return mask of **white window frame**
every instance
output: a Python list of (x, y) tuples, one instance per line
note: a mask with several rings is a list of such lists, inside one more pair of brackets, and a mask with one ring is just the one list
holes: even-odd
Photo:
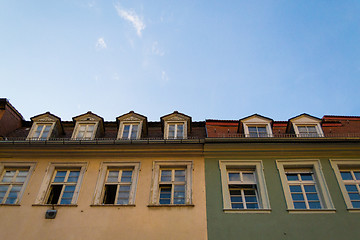
[[(117, 138), (119, 139), (128, 140), (132, 140), (139, 139), (141, 138), (142, 126), (142, 121), (125, 121), (120, 123), (119, 130)], [(137, 134), (135, 139), (131, 139), (131, 132), (134, 125), (138, 125), (138, 127)], [(123, 137), (124, 129), (126, 125), (130, 125), (130, 127), (129, 136), (127, 138), (123, 139)]]
[[(28, 169), (28, 173), (26, 178), (19, 193), (18, 194), (16, 202), (14, 204), (10, 204), (0, 203), (0, 207), (2, 205), (11, 205), (13, 206), (20, 205), (21, 200), (28, 183), (35, 168), (36, 164), (35, 162), (0, 162), (0, 174), (1, 178), (7, 168), (8, 169), (17, 169), (15, 170), (24, 169)], [(3, 201), (5, 201), (7, 196), (6, 194)], [(6, 185), (11, 185), (11, 183), (7, 184), (3, 184)]]
[[(34, 122), (29, 132), (27, 139), (29, 140), (49, 140), (50, 136), (51, 136), (55, 126), (55, 122), (47, 122), (43, 121), (45, 122)], [(41, 137), (45, 128), (43, 126), (43, 128), (39, 136), (38, 137), (34, 137), (34, 135), (39, 125), (50, 125), (49, 133), (46, 139), (42, 139)]]
[[(85, 173), (87, 168), (87, 163), (85, 162), (62, 163), (56, 163), (52, 162), (54, 163), (49, 163), (49, 166), (47, 167), (45, 176), (41, 186), (40, 189), (39, 193), (35, 201), (35, 205), (55, 205), (59, 206), (76, 205), (83, 179)], [(47, 204), (50, 192), (52, 181), (54, 177), (56, 170), (71, 170), (74, 169), (79, 169), (80, 171), (78, 180), (73, 196), (71, 203), (72, 204)]]
[[(192, 181), (193, 161), (153, 161), (153, 171), (151, 189), (150, 198), (150, 202), (149, 206), (193, 206), (192, 201)], [(186, 182), (185, 189), (185, 204), (159, 204), (160, 186), (160, 174), (162, 169), (170, 170), (175, 169), (185, 169), (185, 178)]]
[[(78, 121), (76, 124), (72, 137), (72, 139), (77, 140), (93, 140), (95, 138), (99, 123), (96, 121)], [(91, 138), (89, 139), (85, 139), (85, 133), (83, 137), (84, 138), (78, 138), (77, 136), (80, 130), (81, 125), (82, 126), (85, 125), (87, 130), (89, 125), (93, 125), (94, 127)], [(86, 133), (86, 130), (85, 131)]]
[[(140, 162), (105, 162), (101, 163), (99, 175), (94, 196), (93, 205), (104, 206), (135, 206), (135, 200), (136, 194), (137, 184), (140, 168)], [(105, 189), (106, 179), (108, 171), (112, 169), (118, 170), (127, 169), (132, 169), (133, 171), (131, 186), (129, 199), (129, 203), (127, 204), (103, 204), (103, 201)]]
[[(346, 205), (349, 212), (360, 212), (360, 208), (354, 208), (351, 202), (351, 200), (346, 189), (344, 180), (342, 179), (340, 171), (344, 169), (345, 170), (360, 170), (360, 159), (330, 159), (330, 162), (336, 177), (343, 196)], [(357, 181), (357, 184), (359, 184), (359, 181)]]
[[(265, 137), (273, 137), (272, 131), (271, 128), (270, 123), (265, 125), (263, 124), (245, 124), (244, 122), (244, 127), (245, 137), (251, 137), (253, 136), (250, 136), (249, 126), (250, 127), (264, 127), (266, 128), (266, 132), (267, 136)], [(254, 138), (264, 138), (258, 135), (257, 137), (253, 137)]]
[[(180, 139), (187, 139), (187, 122), (185, 121), (166, 121), (165, 124), (165, 139), (169, 139), (173, 140)], [(177, 129), (178, 125), (182, 125), (183, 127), (183, 137), (181, 138), (177, 138)], [(174, 138), (169, 138), (169, 129), (170, 125), (175, 125), (175, 127)]]
[[(290, 159), (288, 160), (276, 160), (276, 163), (280, 177), (288, 212), (291, 213), (334, 213), (335, 209), (331, 198), (330, 193), (326, 184), (325, 178), (322, 172), (320, 161), (317, 159)], [(292, 171), (300, 171), (304, 169), (309, 169), (312, 171), (315, 184), (317, 191), (322, 207), (322, 209), (295, 209), (291, 195), (289, 186), (286, 174), (287, 170)]]
[[(270, 203), (267, 190), (263, 169), (263, 165), (262, 160), (220, 160), (219, 165), (221, 176), (222, 191), (223, 201), (223, 208), (224, 212), (253, 213), (270, 213), (271, 211)], [(231, 205), (230, 195), (229, 190), (229, 185), (231, 184), (228, 179), (228, 172), (233, 170), (246, 171), (250, 171), (254, 172), (257, 189), (258, 202), (259, 208), (257, 209), (233, 209)]]

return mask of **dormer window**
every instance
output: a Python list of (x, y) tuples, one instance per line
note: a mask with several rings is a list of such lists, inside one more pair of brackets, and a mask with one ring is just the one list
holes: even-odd
[(188, 116), (179, 112), (175, 111), (174, 113), (164, 116), (160, 119), (163, 125), (164, 131), (164, 139), (187, 139), (190, 132), (191, 117)]
[(119, 121), (119, 126), (118, 139), (128, 140), (132, 140), (139, 139), (143, 137), (147, 134), (147, 119), (146, 117), (136, 113), (134, 111), (130, 111), (130, 112), (121, 116), (117, 118), (118, 123)]
[(307, 125), (303, 126), (297, 126), (299, 133), (298, 137), (319, 137), (319, 135), (315, 125), (313, 126), (309, 125), (305, 126)]
[(76, 135), (76, 139), (79, 140), (89, 140), (93, 139), (95, 127), (95, 124), (80, 124), (78, 128), (78, 133)]
[(125, 124), (124, 123), (123, 128), (121, 139), (137, 139), (138, 137), (139, 124)]
[(33, 124), (29, 132), (27, 139), (30, 140), (47, 140), (51, 138), (52, 137), (57, 137), (59, 133), (63, 132), (61, 125), (61, 119), (54, 115), (48, 112), (47, 113), (41, 114), (36, 116), (32, 118)]
[(324, 135), (321, 126), (321, 119), (311, 116), (307, 114), (303, 114), (289, 120), (289, 124), (288, 128), (292, 127), (294, 132), (297, 137), (323, 137)]
[(184, 137), (184, 123), (177, 123), (175, 124), (169, 124), (168, 127), (168, 139), (183, 139)]
[(75, 122), (75, 127), (72, 135), (72, 139), (79, 140), (92, 140), (103, 135), (104, 133), (103, 119), (97, 115), (91, 112), (87, 112), (86, 114), (83, 114), (73, 118)]
[(241, 119), (240, 122), (243, 132), (245, 137), (257, 138), (268, 137), (272, 137), (272, 130), (271, 125), (273, 121), (272, 119), (256, 114), (255, 114), (248, 117)]
[(50, 130), (52, 126), (52, 124), (36, 124), (36, 129), (33, 135), (32, 139), (43, 140), (47, 140), (49, 136)]

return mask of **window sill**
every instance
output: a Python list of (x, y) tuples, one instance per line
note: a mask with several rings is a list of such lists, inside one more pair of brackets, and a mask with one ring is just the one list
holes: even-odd
[(158, 204), (150, 204), (146, 206), (151, 207), (194, 207), (194, 204), (160, 204), (162, 205)]
[(76, 207), (79, 205), (75, 204), (34, 204), (31, 206), (40, 206), (53, 207), (51, 206), (60, 207)]
[(135, 204), (125, 204), (127, 205), (123, 204), (124, 205), (118, 204), (93, 204), (89, 206), (92, 207), (135, 207)]
[(301, 213), (309, 214), (316, 213), (314, 214), (331, 213), (335, 213), (336, 211), (336, 209), (288, 209), (286, 210), (290, 213), (298, 214), (296, 213), (303, 214)]
[(360, 209), (358, 208), (348, 208), (348, 210), (347, 208), (348, 212), (355, 213), (360, 213)]
[(244, 214), (249, 213), (258, 213), (263, 214), (263, 213), (267, 214), (271, 213), (271, 209), (224, 209), (222, 210), (226, 213), (246, 213)]
[(20, 206), (20, 204), (0, 204), (0, 206)]

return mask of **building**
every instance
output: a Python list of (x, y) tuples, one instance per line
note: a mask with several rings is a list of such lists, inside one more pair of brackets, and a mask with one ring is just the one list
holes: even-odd
[(74, 117), (72, 121), (64, 121), (49, 112), (32, 117), (30, 121), (24, 120), (20, 113), (5, 99), (0, 99), (0, 234), (5, 239), (200, 239), (306, 239), (341, 239), (345, 236), (356, 240), (360, 234), (358, 227), (360, 220), (360, 117), (342, 116), (325, 116), (320, 119), (304, 113), (286, 121), (276, 121), (257, 114), (238, 120), (210, 120), (194, 122), (191, 117), (176, 111), (162, 117), (157, 122), (149, 122), (145, 116), (132, 111), (118, 117), (113, 121), (105, 121), (102, 117), (90, 112)]

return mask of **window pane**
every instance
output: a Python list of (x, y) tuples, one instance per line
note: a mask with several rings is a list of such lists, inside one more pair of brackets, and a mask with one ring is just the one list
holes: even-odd
[(240, 181), (240, 173), (232, 173), (230, 172), (228, 173), (229, 177), (229, 181)]
[(360, 201), (354, 201), (352, 202), (353, 208), (360, 208)]
[(312, 209), (321, 209), (321, 205), (319, 201), (315, 201), (317, 202), (309, 202), (309, 208)]
[(345, 185), (346, 188), (348, 192), (357, 192), (357, 189), (356, 185)]
[(243, 180), (244, 182), (255, 183), (255, 181), (254, 174), (252, 173), (243, 173)]
[(292, 193), (291, 195), (293, 200), (296, 201), (303, 201), (304, 199), (303, 194), (301, 193)]
[(183, 125), (177, 125), (177, 138), (182, 139), (184, 134), (183, 133), (183, 129), (184, 131)]
[(356, 180), (360, 180), (360, 171), (354, 171), (354, 173)]
[(295, 181), (299, 180), (298, 177), (298, 175), (296, 174), (287, 173), (286, 176), (287, 176), (287, 180), (290, 181)]
[(185, 180), (185, 170), (175, 170), (175, 181), (180, 182), (184, 182)]
[(57, 171), (54, 181), (55, 182), (64, 182), (67, 171)]
[(107, 182), (118, 182), (118, 179), (119, 171), (109, 171), (108, 176)]
[(311, 200), (317, 200), (318, 201), (319, 200), (318, 195), (317, 193), (307, 193), (306, 195), (308, 200), (310, 201)]
[(353, 180), (352, 176), (350, 172), (351, 171), (341, 171), (341, 175), (343, 180)]
[(312, 173), (301, 173), (300, 176), (301, 174), (301, 179), (304, 181), (312, 181), (313, 180)]
[(250, 209), (258, 209), (258, 204), (256, 203), (246, 203), (247, 208)]
[(122, 137), (124, 139), (128, 139), (129, 137), (130, 125), (124, 125)]
[(166, 182), (170, 182), (171, 180), (172, 170), (162, 170), (161, 173), (161, 181)]
[(94, 128), (94, 127), (93, 123), (92, 125), (88, 125), (87, 128), (87, 132), (93, 132)]
[(137, 137), (138, 129), (138, 125), (132, 125), (131, 139), (136, 139)]
[(79, 178), (80, 171), (70, 171), (70, 172), (67, 182), (72, 182), (76, 183), (78, 180), (78, 176)]
[(305, 202), (294, 202), (294, 208), (297, 209), (306, 209), (306, 205)]
[(175, 134), (175, 125), (169, 125), (168, 138), (174, 138)]
[(349, 196), (351, 200), (360, 200), (360, 196), (359, 193), (349, 193)]
[(231, 204), (233, 209), (243, 209), (244, 208), (242, 203), (233, 203)]
[(304, 186), (305, 192), (309, 193), (310, 192), (314, 193), (312, 192), (316, 192), (316, 190), (315, 185), (306, 185)]
[(302, 192), (302, 190), (300, 185), (290, 185), (290, 191), (293, 192)]
[(122, 173), (121, 182), (131, 182), (132, 175), (132, 171), (123, 171)]

